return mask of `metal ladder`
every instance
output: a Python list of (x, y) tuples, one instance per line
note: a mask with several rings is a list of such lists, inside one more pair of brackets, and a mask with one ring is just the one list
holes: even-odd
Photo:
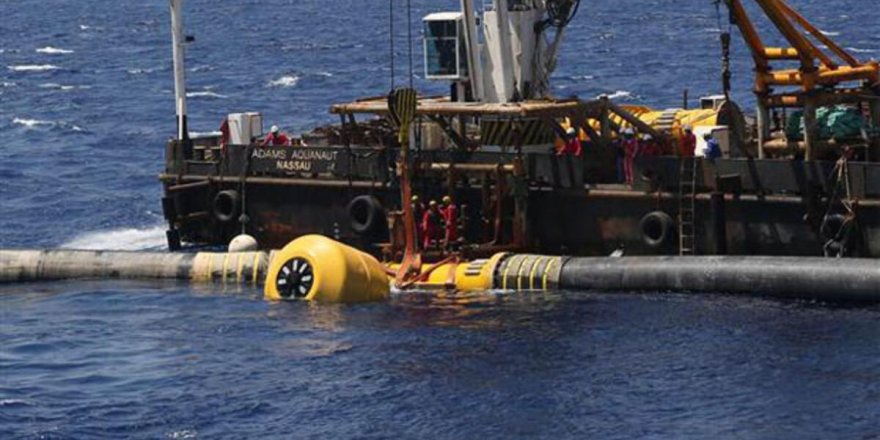
[(679, 200), (679, 255), (695, 255), (695, 217), (696, 175), (697, 161), (695, 157), (682, 157), (680, 165)]

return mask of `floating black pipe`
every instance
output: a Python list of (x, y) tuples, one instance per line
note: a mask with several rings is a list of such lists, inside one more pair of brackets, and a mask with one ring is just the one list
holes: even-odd
[(676, 257), (572, 258), (564, 260), (559, 276), (558, 287), (565, 289), (635, 292), (679, 292), (747, 294), (758, 296), (834, 301), (880, 302), (880, 261), (869, 259), (835, 259), (812, 257), (764, 257), (746, 256)]

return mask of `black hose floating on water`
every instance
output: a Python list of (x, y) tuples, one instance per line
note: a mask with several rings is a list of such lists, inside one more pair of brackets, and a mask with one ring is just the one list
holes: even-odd
[(673, 256), (675, 257), (571, 258), (565, 261), (559, 276), (559, 287), (565, 289), (628, 292), (671, 292), (746, 294), (769, 297), (831, 301), (880, 302), (880, 261), (869, 259), (834, 259), (814, 257), (741, 256), (691, 257)]

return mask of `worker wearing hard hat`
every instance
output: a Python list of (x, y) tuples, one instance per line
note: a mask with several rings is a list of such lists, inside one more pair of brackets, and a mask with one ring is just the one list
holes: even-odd
[(696, 149), (697, 140), (690, 125), (685, 125), (683, 128), (683, 134), (680, 143), (680, 148), (679, 152), (680, 156), (685, 157), (694, 157)]
[(704, 140), (706, 141), (706, 145), (703, 151), (703, 155), (706, 159), (713, 160), (721, 157), (722, 153), (719, 142), (713, 137), (711, 133), (706, 133), (704, 136)]
[(423, 248), (427, 249), (435, 245), (444, 238), (444, 219), (438, 204), (435, 200), (431, 200), (428, 205), (428, 208), (425, 212), (422, 219), (423, 241)]
[(286, 134), (280, 131), (280, 129), (277, 125), (273, 125), (270, 130), (269, 134), (264, 140), (261, 146), (265, 147), (268, 146), (290, 146), (291, 144), (289, 139)]
[(411, 206), (413, 218), (415, 222), (415, 238), (417, 243), (419, 243), (424, 234), (422, 226), (422, 222), (425, 211), (425, 206), (420, 200), (419, 195), (413, 195), (411, 198)]
[(563, 148), (557, 151), (557, 155), (570, 154), (576, 156), (581, 156), (582, 152), (582, 145), (579, 138), (577, 134), (577, 130), (573, 127), (569, 127), (566, 131), (564, 140), (564, 144)]
[(458, 232), (457, 228), (458, 224), (458, 208), (452, 201), (451, 197), (447, 195), (442, 198), (442, 203), (441, 212), (443, 216), (445, 224), (445, 241), (447, 245), (458, 240)]
[(652, 134), (647, 133), (642, 136), (640, 142), (640, 155), (646, 157), (650, 157), (659, 156), (663, 153), (658, 143), (654, 140)]
[(639, 152), (639, 143), (632, 128), (628, 128), (623, 131), (622, 147), (624, 154), (624, 170), (625, 182), (631, 185), (634, 181), (634, 162)]

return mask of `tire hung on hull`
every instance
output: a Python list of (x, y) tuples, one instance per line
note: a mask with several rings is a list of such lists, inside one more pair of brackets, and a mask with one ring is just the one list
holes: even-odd
[(225, 190), (217, 193), (214, 198), (212, 205), (213, 213), (216, 219), (221, 222), (226, 223), (237, 219), (239, 215), (241, 199), (237, 190)]
[(662, 211), (654, 211), (643, 216), (640, 222), (639, 227), (643, 243), (651, 249), (661, 249), (668, 246), (672, 243), (674, 234), (674, 221), (670, 215)]
[(358, 235), (368, 235), (381, 231), (386, 221), (386, 216), (385, 211), (377, 197), (366, 195), (354, 197), (348, 204), (347, 209), (351, 229)]

